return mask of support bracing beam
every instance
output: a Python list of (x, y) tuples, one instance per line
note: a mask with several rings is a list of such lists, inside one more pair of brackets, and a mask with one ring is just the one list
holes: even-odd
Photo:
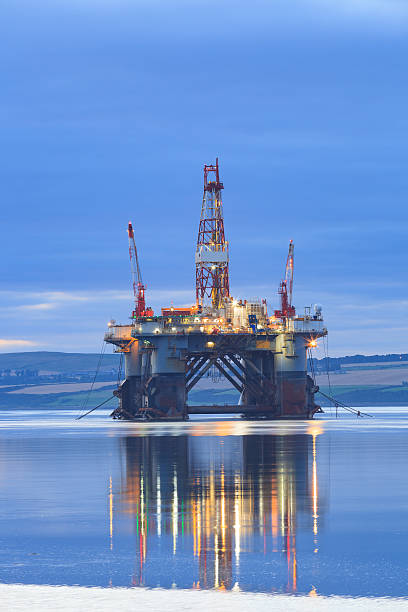
[(275, 386), (273, 382), (262, 373), (259, 369), (251, 360), (246, 357), (245, 360), (248, 364), (254, 371), (258, 373), (264, 385), (269, 388), (270, 391), (275, 392)]
[(196, 356), (188, 356), (186, 359), (186, 371), (191, 368), (193, 364), (197, 361), (198, 357)]
[(256, 395), (260, 395), (262, 391), (258, 380), (244, 367), (242, 363), (238, 361), (235, 357), (233, 359), (231, 355), (227, 356), (239, 367), (241, 371), (244, 376), (237, 372), (233, 367), (225, 358), (221, 358), (223, 362), (227, 365), (230, 371), (240, 380), (243, 385), (243, 387), (247, 387), (252, 393)]
[(186, 376), (186, 384), (188, 384), (206, 362), (208, 358), (207, 356), (203, 357), (202, 356), (197, 359), (192, 367), (188, 372)]
[(186, 392), (188, 393), (202, 377), (210, 368), (214, 363), (215, 359), (211, 358), (202, 370), (199, 371), (197, 375), (193, 378), (193, 380), (186, 385)]
[(234, 351), (226, 352), (222, 350), (212, 353), (189, 355), (186, 365), (185, 384), (186, 393), (188, 393), (209, 370), (213, 366), (241, 393), (250, 393), (258, 405), (265, 403), (270, 404), (272, 398), (275, 394), (275, 385), (247, 355), (247, 353), (241, 354)]
[(237, 359), (235, 354), (229, 353), (226, 355), (245, 375), (246, 373), (246, 369), (239, 359)]
[(234, 379), (228, 373), (221, 365), (218, 361), (214, 361), (214, 365), (233, 386), (234, 386), (241, 394), (243, 390), (243, 386), (242, 386)]
[(219, 356), (219, 358), (224, 364), (240, 382), (244, 385), (245, 383), (245, 378), (232, 366), (230, 362), (227, 361), (225, 357), (221, 356)]
[(189, 373), (202, 358), (202, 357), (198, 355), (194, 355), (196, 356), (189, 357), (187, 362), (186, 363), (186, 375), (189, 374)]
[[(254, 371), (260, 376), (261, 380), (265, 383), (270, 387), (274, 387), (273, 382), (263, 374), (259, 368), (245, 355), (245, 363), (249, 365), (252, 369)], [(240, 367), (245, 374), (249, 377), (253, 377), (243, 365), (236, 359), (234, 355), (229, 354), (228, 356), (236, 365)]]
[(265, 378), (264, 375), (258, 367), (246, 356), (245, 357), (245, 361), (257, 374), (263, 378)]

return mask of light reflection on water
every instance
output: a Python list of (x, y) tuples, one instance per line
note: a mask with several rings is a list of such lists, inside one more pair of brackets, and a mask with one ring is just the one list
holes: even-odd
[(23, 411), (1, 415), (0, 460), (0, 581), (9, 582), (64, 584), (150, 586), (254, 590), (272, 592), (406, 596), (408, 531), (407, 526), (408, 495), (406, 471), (408, 413), (407, 409), (375, 410), (376, 419), (357, 420), (350, 418), (291, 423), (244, 422), (238, 419), (195, 419), (187, 423), (138, 425), (112, 422), (102, 415), (74, 423), (74, 412), (59, 413)]
[(317, 428), (311, 426), (311, 434), (279, 435), (227, 436), (232, 423), (223, 423), (217, 437), (180, 436), (126, 437), (121, 439), (122, 454), (125, 458), (125, 469), (116, 496), (116, 510), (119, 515), (127, 514), (133, 522), (138, 543), (136, 554), (138, 560), (132, 580), (136, 585), (152, 585), (157, 577), (157, 566), (149, 560), (156, 556), (160, 538), (164, 540), (164, 545), (174, 558), (179, 554), (187, 561), (184, 571), (190, 575), (190, 587), (230, 589), (247, 580), (248, 560), (252, 554), (265, 559), (275, 556), (281, 566), (278, 577), (270, 576), (269, 590), (297, 591), (297, 556), (296, 537), (298, 528), (312, 534), (313, 547), (317, 546), (320, 513), (324, 511), (326, 499), (319, 500), (316, 445)]

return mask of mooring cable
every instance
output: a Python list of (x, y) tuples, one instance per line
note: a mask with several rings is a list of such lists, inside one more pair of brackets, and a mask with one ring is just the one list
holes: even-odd
[(313, 382), (315, 385), (316, 387), (316, 376), (315, 372), (313, 359), (311, 349), (309, 348), (308, 347), (307, 351), (309, 363), (310, 371), (312, 375)]
[[(331, 383), (329, 371), (330, 371), (329, 358), (328, 338), (328, 334), (326, 337), (323, 337), (323, 346), (326, 363), (326, 368), (328, 383), (329, 393), (330, 397), (332, 394)], [(336, 418), (338, 417), (337, 404), (336, 405)], [(330, 404), (330, 412), (332, 412), (332, 407)], [(327, 341), (327, 345), (326, 347), (326, 343)]]
[[(336, 419), (337, 417), (337, 412), (339, 407), (345, 409), (345, 410), (357, 415), (357, 417), (361, 417), (366, 416), (370, 418), (374, 418), (373, 415), (368, 414), (356, 409), (351, 407), (336, 399), (332, 397), (331, 383), (330, 379), (329, 370), (329, 357), (328, 342), (328, 338), (323, 338), (323, 344), (325, 356), (327, 367), (327, 374), (329, 390), (330, 395), (326, 394), (319, 389), (318, 393), (319, 393), (331, 402), (335, 406), (336, 410)], [(327, 347), (325, 343), (325, 339), (327, 343)]]
[(119, 389), (121, 377), (123, 364), (123, 352), (121, 352), (120, 355), (120, 360), (118, 369), (117, 386)]
[(112, 399), (115, 399), (115, 396), (112, 395), (112, 396), (105, 400), (97, 406), (88, 411), (84, 414), (77, 417), (76, 418), (75, 420), (79, 420), (83, 418), (98, 408), (105, 404)]
[(361, 411), (346, 405), (342, 402), (330, 396), (319, 390), (318, 393), (319, 393), (334, 404), (334, 405), (344, 409), (354, 414), (358, 417), (363, 417), (365, 416), (370, 418), (374, 418), (374, 416), (370, 414)]
[(332, 392), (331, 389), (330, 371), (329, 358), (328, 335), (327, 337), (323, 337), (323, 343), (324, 351), (326, 359), (326, 364), (327, 376), (328, 380), (329, 394), (331, 395)]
[(105, 341), (103, 341), (98, 361), (97, 366), (93, 380), (86, 396), (84, 400), (80, 409), (80, 414), (87, 407), (91, 392), (93, 391), (94, 386), (102, 361), (105, 352), (106, 346)]

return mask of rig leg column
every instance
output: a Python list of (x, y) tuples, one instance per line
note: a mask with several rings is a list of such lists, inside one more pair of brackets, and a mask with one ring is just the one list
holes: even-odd
[(274, 379), (274, 365), (273, 354), (269, 351), (252, 351), (245, 353), (244, 362), (246, 373), (246, 382), (243, 397), (243, 407), (246, 405), (259, 405), (259, 416), (266, 417), (273, 417), (276, 412), (275, 388)]
[(113, 418), (125, 419), (134, 418), (142, 408), (142, 393), (141, 376), (132, 376), (125, 379), (114, 393), (119, 399), (119, 406), (112, 414)]
[(152, 375), (146, 389), (147, 395), (147, 403), (146, 414), (153, 419), (168, 420), (184, 420), (186, 417), (186, 409), (185, 375), (177, 373), (157, 373)]
[(277, 396), (279, 407), (279, 416), (282, 418), (309, 418), (309, 411), (306, 399), (306, 342), (304, 336), (289, 333), (278, 335), (276, 344), (277, 352), (275, 359), (276, 374)]
[(187, 345), (184, 337), (170, 337), (157, 334), (152, 341), (155, 347), (151, 354), (151, 375), (147, 381), (146, 386), (147, 405), (144, 412), (148, 418), (162, 420), (184, 420), (188, 417), (186, 409), (185, 366), (184, 354)]

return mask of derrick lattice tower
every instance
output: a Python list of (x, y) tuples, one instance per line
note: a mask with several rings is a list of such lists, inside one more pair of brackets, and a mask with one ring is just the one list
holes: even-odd
[(196, 301), (198, 306), (210, 305), (215, 308), (222, 308), (225, 300), (229, 295), (229, 262), (228, 243), (225, 239), (222, 200), (223, 183), (219, 179), (218, 157), (215, 165), (204, 165), (204, 187), (202, 207), (198, 235), (195, 259), (196, 267)]

